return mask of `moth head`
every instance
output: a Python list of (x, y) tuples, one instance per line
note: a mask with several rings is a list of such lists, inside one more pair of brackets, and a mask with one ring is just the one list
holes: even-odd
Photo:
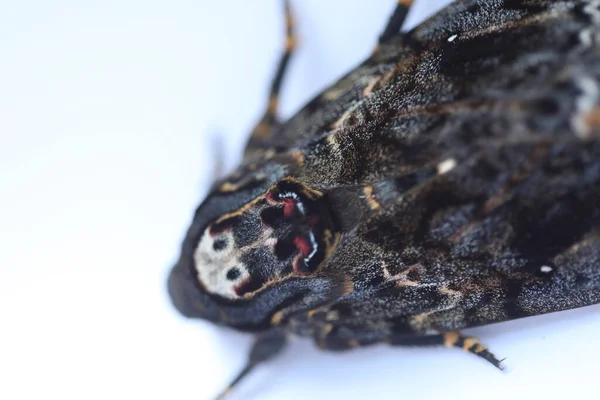
[(194, 252), (194, 265), (199, 283), (209, 293), (231, 299), (248, 297), (268, 284), (272, 284), (287, 276), (304, 276), (315, 273), (334, 248), (336, 237), (326, 204), (321, 193), (289, 178), (281, 181), (272, 186), (263, 194), (255, 198), (238, 209), (221, 216), (206, 227)]
[[(200, 208), (184, 242), (181, 258), (172, 271), (169, 280), (169, 292), (177, 308), (187, 316), (205, 318), (231, 325), (240, 325), (249, 318), (260, 319), (277, 311), (285, 304), (289, 307), (292, 300), (308, 306), (338, 292), (340, 287), (347, 288), (347, 284), (337, 277), (322, 277), (319, 271), (335, 249), (339, 240), (327, 201), (322, 193), (291, 178), (284, 178), (247, 201), (233, 207), (218, 193), (208, 198)], [(215, 214), (220, 209), (226, 209), (225, 213)]]

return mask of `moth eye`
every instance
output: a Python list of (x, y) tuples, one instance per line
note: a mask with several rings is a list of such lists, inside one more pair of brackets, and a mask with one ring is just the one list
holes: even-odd
[(216, 239), (213, 243), (213, 250), (218, 251), (220, 251), (226, 248), (228, 243), (226, 239), (222, 238), (218, 238), (220, 239)]
[(240, 277), (241, 273), (238, 267), (233, 267), (229, 269), (226, 274), (226, 278), (231, 281), (235, 281), (236, 279)]

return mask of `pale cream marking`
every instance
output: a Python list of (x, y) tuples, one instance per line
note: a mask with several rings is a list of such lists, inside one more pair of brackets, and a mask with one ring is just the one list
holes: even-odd
[(427, 319), (433, 312), (434, 311), (429, 311), (431, 312), (426, 312), (419, 314), (416, 315), (412, 317), (411, 323), (416, 325), (417, 326), (423, 326)]
[(369, 95), (373, 94), (373, 90), (376, 85), (380, 80), (382, 78), (378, 77), (374, 77), (369, 80), (362, 93), (364, 97), (371, 96)]
[[(583, 7), (583, 12), (589, 15), (594, 25), (600, 25), (600, 10), (598, 9), (600, 6), (600, 1), (596, 0), (592, 0), (594, 1), (589, 1), (587, 5)], [(580, 32), (579, 37), (582, 44), (586, 47), (590, 47), (594, 45), (594, 43), (598, 41), (599, 36), (595, 27), (585, 29)]]
[(237, 190), (239, 187), (239, 185), (228, 182), (224, 182), (219, 188), (219, 191), (224, 192), (231, 192)]
[(437, 171), (438, 175), (441, 175), (446, 173), (450, 171), (455, 168), (457, 164), (456, 160), (452, 158), (448, 158), (437, 165)]
[(280, 310), (273, 314), (273, 315), (271, 319), (271, 325), (278, 325), (280, 324), (283, 317), (283, 310)]
[(343, 94), (347, 91), (346, 87), (341, 89), (333, 89), (328, 91), (323, 94), (323, 98), (328, 101), (332, 101), (337, 99)]
[(596, 0), (591, 0), (593, 1), (589, 1), (587, 5), (583, 7), (583, 12), (587, 14), (591, 17), (593, 24), (598, 25), (600, 25), (600, 11), (599, 9), (600, 5), (600, 1)]
[(325, 319), (329, 322), (333, 322), (339, 320), (339, 312), (335, 310), (327, 313)]
[(276, 153), (275, 149), (271, 148), (270, 148), (265, 151), (263, 156), (264, 156), (265, 159), (269, 159), (273, 157)]
[[(250, 250), (263, 245), (268, 246), (273, 252), (277, 242), (277, 238), (273, 236), (274, 232), (272, 228), (263, 229), (259, 238), (252, 243), (240, 248), (235, 248), (235, 241), (232, 231), (229, 230), (218, 234), (213, 237), (209, 232), (211, 228), (207, 228), (204, 233), (194, 253), (195, 268), (197, 272), (197, 277), (208, 292), (220, 295), (229, 298), (239, 298), (240, 296), (236, 293), (235, 288), (246, 280), (250, 279), (251, 275), (248, 268), (241, 260), (243, 254)], [(227, 273), (232, 268), (237, 268), (240, 272), (238, 277), (234, 280), (227, 279)], [(213, 245), (216, 240), (225, 240), (226, 246), (220, 250), (214, 250)]]
[(335, 154), (339, 153), (340, 149), (340, 145), (337, 140), (337, 133), (334, 132), (327, 136), (327, 142), (329, 145), (331, 152)]
[[(199, 282), (205, 287), (208, 292), (220, 295), (229, 298), (237, 298), (239, 297), (235, 291), (235, 287), (245, 280), (250, 278), (250, 274), (246, 266), (239, 261), (240, 251), (235, 249), (233, 235), (231, 231), (227, 231), (213, 237), (209, 234), (209, 228), (207, 228), (204, 233), (194, 253), (194, 263)], [(239, 276), (234, 280), (229, 280), (226, 275), (230, 268), (237, 268), (239, 271)], [(226, 244), (225, 248), (218, 251), (213, 249), (213, 245), (216, 240), (225, 240)]]
[(290, 154), (290, 155), (295, 162), (296, 162), (298, 166), (303, 166), (305, 159), (303, 154), (301, 150), (296, 150), (291, 153)]
[(585, 29), (580, 32), (579, 35), (579, 39), (581, 43), (582, 43), (584, 47), (590, 47), (595, 43), (593, 42), (597, 39), (597, 35), (592, 34), (596, 30), (593, 28), (588, 28), (590, 29)]
[(375, 211), (379, 210), (381, 207), (380, 203), (375, 199), (373, 192), (373, 187), (371, 186), (365, 186), (363, 190), (365, 197), (370, 208)]
[(274, 249), (277, 242), (277, 237), (273, 235), (274, 229), (270, 228), (264, 228), (261, 233), (260, 237), (255, 241), (238, 249), (240, 253), (244, 253), (249, 250), (258, 248), (262, 245), (266, 245)]
[(582, 139), (588, 138), (592, 129), (587, 122), (588, 115), (593, 111), (597, 104), (600, 96), (600, 91), (595, 80), (588, 76), (579, 76), (576, 81), (577, 85), (582, 92), (576, 100), (576, 111), (570, 121), (576, 136)]
[(458, 36), (459, 35), (455, 34), (451, 36), (446, 40), (449, 42), (453, 42)]
[(391, 275), (387, 267), (387, 263), (382, 262), (381, 266), (383, 273), (383, 277), (387, 282), (394, 281), (398, 287), (431, 286), (436, 284), (422, 284), (411, 280), (407, 278), (408, 274), (413, 270), (421, 268), (421, 264), (415, 264), (403, 270), (395, 275)]
[[(430, 327), (427, 327), (426, 324), (430, 315), (440, 312), (446, 311), (455, 308), (458, 301), (462, 296), (460, 292), (450, 289), (447, 287), (443, 287), (439, 289), (439, 293), (452, 297), (453, 301), (449, 304), (442, 308), (432, 311), (425, 312), (414, 316), (409, 320), (410, 325), (415, 329), (421, 331), (426, 330), (430, 334), (438, 333)], [(435, 284), (419, 284), (419, 286), (435, 286)], [(398, 285), (401, 286), (413, 286), (411, 285)]]
[(346, 121), (352, 114), (357, 108), (359, 103), (357, 102), (356, 102), (350, 106), (341, 116), (341, 117), (332, 124), (332, 130), (337, 130), (343, 127)]
[(553, 268), (550, 266), (546, 265), (542, 265), (540, 268), (540, 271), (543, 273), (549, 273), (553, 271)]
[(454, 290), (448, 288), (448, 287), (445, 286), (441, 288), (440, 287), (439, 291), (442, 295), (443, 294), (453, 297), (462, 297), (463, 294), (461, 292)]
[(274, 250), (277, 243), (277, 238), (273, 237), (269, 237), (262, 243), (266, 246), (273, 250)]

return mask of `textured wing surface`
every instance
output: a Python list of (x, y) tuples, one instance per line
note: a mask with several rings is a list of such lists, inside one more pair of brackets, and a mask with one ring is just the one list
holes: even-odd
[(301, 156), (302, 166), (297, 175), (306, 182), (327, 191), (343, 233), (338, 250), (324, 267), (323, 273), (346, 273), (353, 277), (354, 291), (336, 303), (290, 321), (297, 332), (318, 336), (375, 341), (395, 335), (429, 334), (597, 303), (600, 299), (600, 28), (600, 10), (594, 1), (458, 1), (407, 34), (388, 43), (363, 64), (310, 103), (272, 137)]

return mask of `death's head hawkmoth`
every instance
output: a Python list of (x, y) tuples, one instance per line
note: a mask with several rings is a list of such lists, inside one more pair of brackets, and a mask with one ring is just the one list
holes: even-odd
[(464, 0), (455, 2), (409, 32), (399, 32), (411, 1), (400, 1), (370, 57), (316, 97), (286, 122), (275, 117), (281, 81), (295, 44), (288, 3), (286, 47), (273, 83), (267, 109), (250, 137), (240, 167), (216, 183), (196, 212), (167, 285), (174, 304), (184, 315), (255, 333), (258, 337), (247, 367), (238, 378), (282, 348), (287, 334), (310, 336), (324, 349), (341, 350), (381, 342), (399, 345), (444, 345), (461, 347), (500, 367), (500, 361), (474, 338), (460, 336), (460, 329), (599, 303), (600, 299), (600, 7), (596, 1), (576, 0), (482, 1)]

